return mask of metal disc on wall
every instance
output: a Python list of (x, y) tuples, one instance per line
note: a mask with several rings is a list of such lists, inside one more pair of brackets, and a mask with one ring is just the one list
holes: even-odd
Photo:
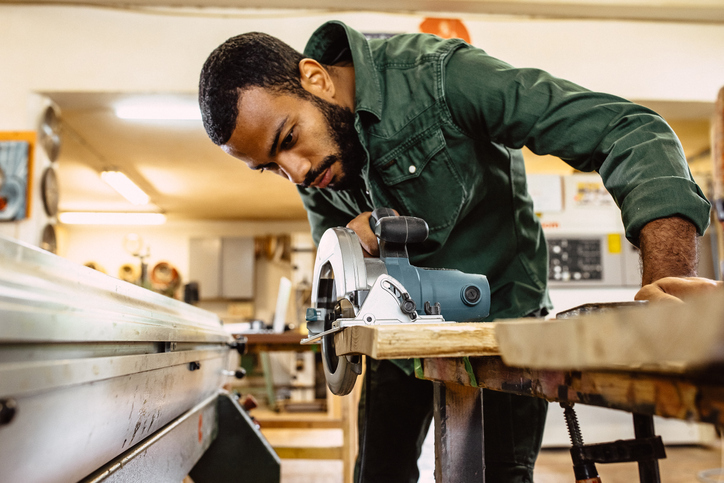
[(42, 178), (42, 184), (41, 188), (42, 192), (42, 197), (45, 210), (48, 216), (56, 216), (58, 211), (59, 193), (57, 177), (55, 171), (52, 167), (48, 167), (44, 172)]
[(39, 143), (43, 148), (51, 162), (55, 161), (59, 154), (61, 141), (60, 140), (60, 132), (59, 109), (52, 104), (47, 106), (41, 118), (38, 128)]
[(127, 282), (133, 283), (137, 282), (140, 276), (140, 270), (137, 266), (127, 263), (120, 266), (118, 274), (118, 278)]
[(56, 233), (53, 225), (47, 224), (43, 230), (40, 247), (43, 249), (55, 254), (57, 253), (57, 244)]

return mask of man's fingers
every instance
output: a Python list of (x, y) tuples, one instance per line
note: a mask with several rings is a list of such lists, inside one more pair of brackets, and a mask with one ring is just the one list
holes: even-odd
[(637, 293), (634, 298), (636, 300), (647, 300), (652, 302), (665, 301), (675, 302), (680, 303), (684, 303), (680, 299), (674, 296), (670, 295), (665, 292), (658, 286), (654, 284), (650, 284), (641, 288)]
[(369, 221), (371, 216), (371, 212), (363, 212), (347, 224), (347, 228), (352, 229), (357, 235), (363, 250), (364, 257), (379, 257), (379, 248), (377, 239), (369, 225)]
[(714, 280), (698, 277), (665, 277), (645, 286), (636, 294), (635, 300), (644, 300), (657, 301), (662, 300), (681, 301), (689, 297), (722, 289), (722, 283)]

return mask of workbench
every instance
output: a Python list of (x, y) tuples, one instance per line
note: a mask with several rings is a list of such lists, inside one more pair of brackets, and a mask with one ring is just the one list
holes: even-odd
[[(521, 319), (488, 323), (465, 323), (423, 327), (412, 324), (350, 327), (335, 335), (337, 354), (363, 354), (379, 359), (416, 358), (416, 376), (435, 382), (435, 427), (436, 482), (483, 481), (482, 388), (545, 399), (551, 402), (585, 404), (633, 412), (637, 436), (653, 436), (653, 415), (722, 425), (724, 421), (724, 377), (720, 370), (724, 357), (724, 290), (683, 304), (663, 303), (631, 307), (557, 320)], [(654, 460), (638, 464), (642, 481), (658, 481), (658, 463)]]

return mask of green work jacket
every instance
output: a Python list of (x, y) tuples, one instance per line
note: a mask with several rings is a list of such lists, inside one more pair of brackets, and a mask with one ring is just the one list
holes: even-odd
[(657, 218), (679, 215), (692, 221), (701, 235), (709, 224), (710, 205), (693, 180), (680, 143), (668, 124), (653, 111), (611, 95), (593, 92), (537, 69), (517, 69), (458, 39), (445, 40), (428, 34), (401, 34), (386, 40), (370, 40), (339, 21), (324, 23), (310, 38), (303, 55), (328, 65), (351, 53), (356, 81), (355, 126), (369, 161), (362, 171), (365, 188), (337, 192), (327, 189), (299, 188), (316, 242), (328, 227), (343, 226), (360, 213), (379, 207), (394, 207), (400, 214), (421, 217), (429, 224), (430, 236), (425, 243), (409, 247), (411, 263), (418, 266), (452, 268), (488, 276), (492, 294), (490, 319), (522, 317), (550, 305), (546, 290), (548, 264), (546, 243), (527, 190), (523, 158), (519, 148), (526, 146), (535, 153), (556, 155), (580, 171), (597, 171), (621, 210), (627, 238), (636, 244), (641, 227)]

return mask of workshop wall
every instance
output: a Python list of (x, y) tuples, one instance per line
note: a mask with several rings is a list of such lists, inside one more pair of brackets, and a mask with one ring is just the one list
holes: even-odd
[[(186, 221), (170, 221), (160, 226), (132, 227), (116, 226), (102, 227), (83, 225), (65, 225), (59, 232), (59, 254), (80, 264), (93, 262), (101, 266), (107, 274), (116, 277), (122, 264), (138, 265), (140, 260), (124, 250), (123, 241), (127, 234), (139, 235), (151, 254), (146, 260), (150, 268), (162, 261), (168, 262), (178, 270), (183, 284), (189, 283), (189, 239), (194, 238), (235, 237), (255, 237), (271, 235), (306, 234), (310, 237), (308, 224), (304, 221), (292, 222), (262, 222)], [(255, 317), (269, 321), (274, 312), (280, 276), (291, 278), (292, 263), (261, 259), (256, 265), (255, 278)], [(294, 308), (290, 302), (287, 319), (294, 320)], [(219, 311), (226, 311), (226, 303), (220, 303)]]

